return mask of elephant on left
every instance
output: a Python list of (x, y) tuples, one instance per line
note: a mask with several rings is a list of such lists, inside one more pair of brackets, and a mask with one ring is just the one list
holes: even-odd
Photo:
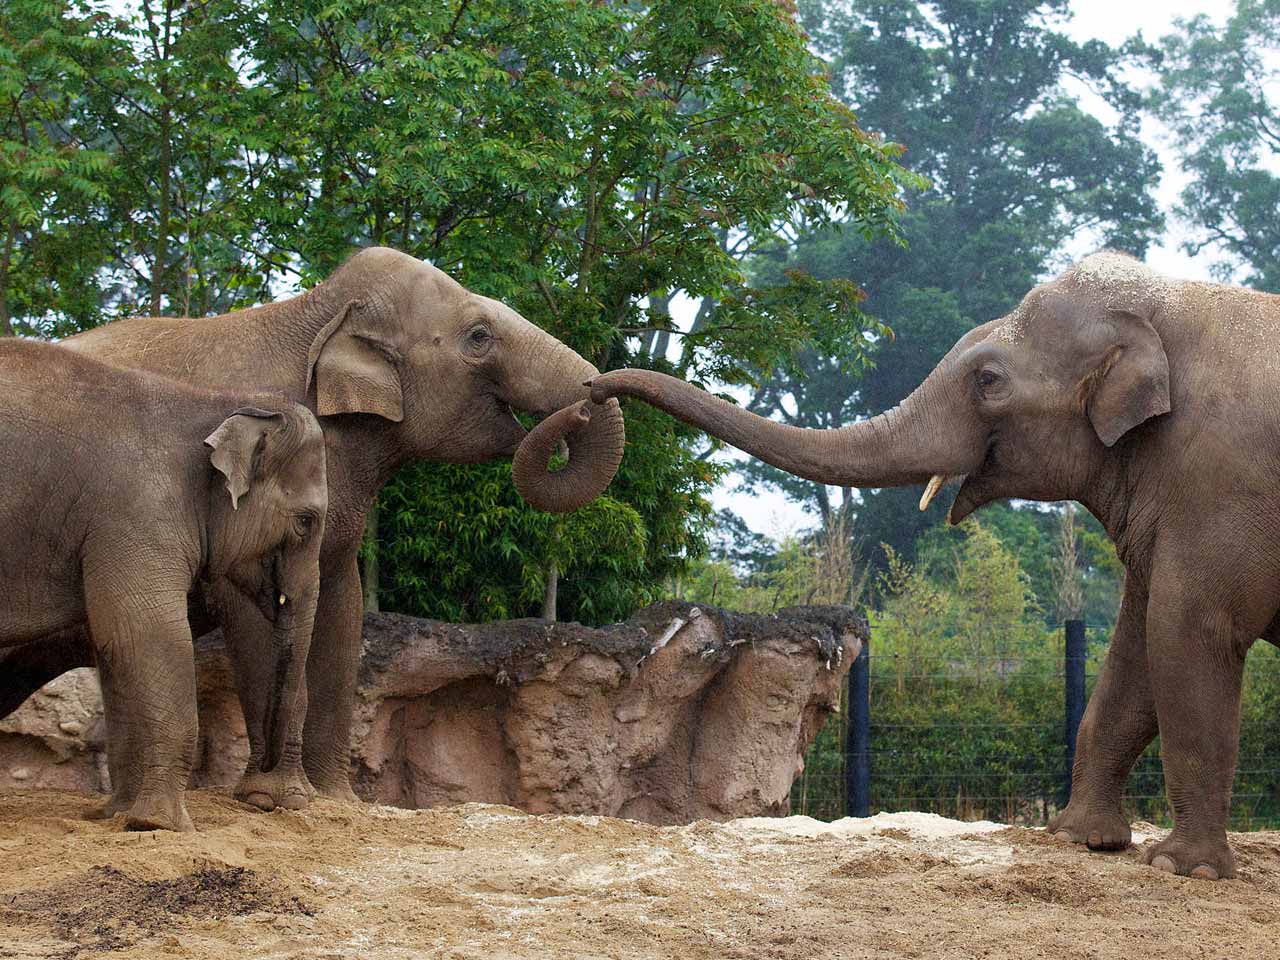
[(319, 590), (319, 557), (327, 508), (325, 446), (317, 419), (304, 407), (278, 398), (196, 390), (149, 374), (112, 367), (58, 346), (28, 341), (0, 341), (0, 503), (0, 646), (52, 639), (87, 629), (102, 678), (113, 742), (127, 744), (133, 772), (107, 812), (124, 812), (129, 829), (193, 829), (183, 801), (197, 742), (195, 671), (187, 595), (196, 591), (213, 607), (244, 598), (270, 623), (271, 688), (262, 731), (267, 769), (301, 745), (287, 743), (294, 708), (303, 685)]

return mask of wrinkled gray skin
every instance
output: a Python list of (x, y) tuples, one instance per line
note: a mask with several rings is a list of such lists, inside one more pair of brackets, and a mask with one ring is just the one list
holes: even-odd
[(0, 343), (0, 477), (0, 647), (88, 631), (101, 672), (112, 739), (127, 748), (127, 786), (102, 813), (124, 812), (130, 828), (192, 830), (183, 797), (194, 759), (197, 729), (194, 653), (187, 613), (187, 595), (199, 585), (216, 601), (250, 604), (268, 626), (255, 649), (245, 649), (268, 678), (265, 707), (257, 737), (264, 742), (266, 768), (280, 762), (303, 680), (319, 590), (319, 557), (327, 502), (324, 441), (311, 411), (286, 401), (197, 391), (151, 375), (116, 369), (49, 344), (11, 340)]
[[(265, 710), (271, 679), (251, 654), (267, 626), (252, 604), (228, 603), (200, 628), (223, 624), (250, 733), (251, 758), (235, 795), (262, 808), (306, 806), (314, 792), (354, 801), (349, 782), (349, 741), (361, 640), (362, 599), (357, 560), (367, 513), (379, 489), (402, 465), (415, 460), (468, 463), (515, 456), (515, 484), (527, 501), (542, 509), (565, 511), (584, 505), (604, 490), (619, 465), (625, 437), (616, 401), (585, 409), (568, 441), (570, 463), (557, 473), (546, 472), (546, 452), (520, 446), (526, 435), (511, 409), (542, 416), (588, 398), (584, 381), (598, 372), (589, 362), (500, 302), (472, 293), (435, 268), (389, 248), (369, 248), (358, 253), (319, 286), (297, 297), (208, 319), (135, 319), (112, 323), (64, 341), (65, 346), (117, 364), (149, 370), (189, 383), (221, 389), (265, 390), (304, 404), (319, 415), (327, 447), (329, 512), (320, 561), (321, 591), (303, 698), (289, 742), (296, 745), (270, 773), (261, 769), (264, 744), (254, 733)], [(87, 660), (85, 647), (73, 638), (58, 644), (30, 645), (0, 662), (0, 714), (9, 712), (44, 682)], [(115, 758), (126, 754), (111, 744), (113, 788), (119, 774)]]
[(1225, 831), (1237, 751), (1240, 694), (1244, 656), (1256, 637), (1280, 642), (1280, 488), (1275, 479), (1280, 457), (1280, 298), (1235, 288), (1166, 279), (1121, 254), (1097, 254), (1029, 293), (1011, 314), (974, 329), (957, 343), (921, 386), (892, 411), (835, 431), (805, 431), (763, 420), (679, 381), (644, 371), (615, 371), (595, 379), (592, 398), (637, 396), (784, 470), (820, 482), (863, 488), (925, 484), (934, 477), (963, 478), (949, 514), (954, 524), (988, 502), (1006, 498), (1080, 501), (1105, 525), (1127, 570), (1123, 602), (1110, 652), (1080, 730), (1070, 805), (1049, 827), (1061, 838), (1099, 849), (1123, 849), (1132, 837), (1119, 800), (1130, 767), (1158, 731), (1175, 827), (1170, 837), (1145, 849), (1146, 862), (1166, 871), (1206, 878), (1232, 877), (1236, 869)]

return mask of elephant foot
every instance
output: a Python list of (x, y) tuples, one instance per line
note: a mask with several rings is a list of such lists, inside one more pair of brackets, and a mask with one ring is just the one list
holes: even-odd
[(1176, 831), (1164, 840), (1147, 844), (1143, 849), (1143, 858), (1146, 863), (1156, 869), (1177, 875), (1210, 880), (1235, 878), (1236, 870), (1234, 856), (1224, 835), (1217, 838), (1191, 839), (1180, 837)]
[(353, 804), (357, 804), (361, 802), (351, 788), (349, 781), (345, 777), (340, 780), (325, 781), (316, 784), (316, 789), (320, 796), (330, 799)]
[(138, 797), (125, 813), (124, 824), (126, 830), (135, 831), (168, 830), (183, 832), (194, 832), (194, 826), (188, 813), (181, 792), (173, 795), (155, 795)]
[(1062, 841), (1086, 845), (1091, 850), (1117, 851), (1126, 849), (1131, 845), (1132, 835), (1130, 825), (1126, 818), (1116, 809), (1092, 810), (1073, 800), (1062, 813), (1050, 820), (1047, 828), (1050, 835)]
[(308, 806), (317, 792), (308, 780), (304, 771), (299, 767), (282, 768), (278, 766), (270, 772), (246, 772), (237, 785), (233, 794), (236, 799), (268, 812), (278, 808), (294, 810), (301, 810)]
[(118, 797), (113, 794), (107, 801), (90, 809), (83, 814), (83, 818), (87, 820), (98, 820), (111, 819), (118, 814), (125, 813), (130, 809), (134, 802), (132, 798), (124, 797)]

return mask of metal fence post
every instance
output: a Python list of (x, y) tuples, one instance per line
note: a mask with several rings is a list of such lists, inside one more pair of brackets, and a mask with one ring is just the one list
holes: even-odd
[(849, 724), (846, 738), (845, 779), (846, 817), (869, 817), (870, 797), (870, 715), (869, 692), (869, 651), (870, 641), (868, 636), (868, 642), (863, 644), (848, 675)]
[(1065, 621), (1065, 655), (1064, 659), (1065, 695), (1065, 732), (1066, 762), (1062, 793), (1062, 803), (1064, 807), (1070, 801), (1072, 772), (1075, 756), (1078, 732), (1084, 711), (1086, 700), (1085, 667), (1087, 652), (1085, 624), (1082, 620), (1073, 619)]

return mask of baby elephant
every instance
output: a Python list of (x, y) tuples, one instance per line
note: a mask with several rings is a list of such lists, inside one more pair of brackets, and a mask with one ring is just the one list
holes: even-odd
[(306, 408), (280, 399), (201, 392), (149, 374), (115, 368), (51, 344), (7, 339), (0, 346), (0, 645), (29, 642), (88, 627), (102, 676), (109, 725), (127, 730), (124, 742), (136, 760), (136, 782), (116, 787), (115, 801), (131, 829), (193, 829), (183, 799), (198, 739), (194, 655), (187, 613), (187, 594), (200, 585), (249, 597), (271, 624), (273, 676), (265, 724), (266, 769), (283, 754), (291, 712), (303, 686), (319, 586), (318, 562), (327, 502), (324, 441), (316, 419)]

